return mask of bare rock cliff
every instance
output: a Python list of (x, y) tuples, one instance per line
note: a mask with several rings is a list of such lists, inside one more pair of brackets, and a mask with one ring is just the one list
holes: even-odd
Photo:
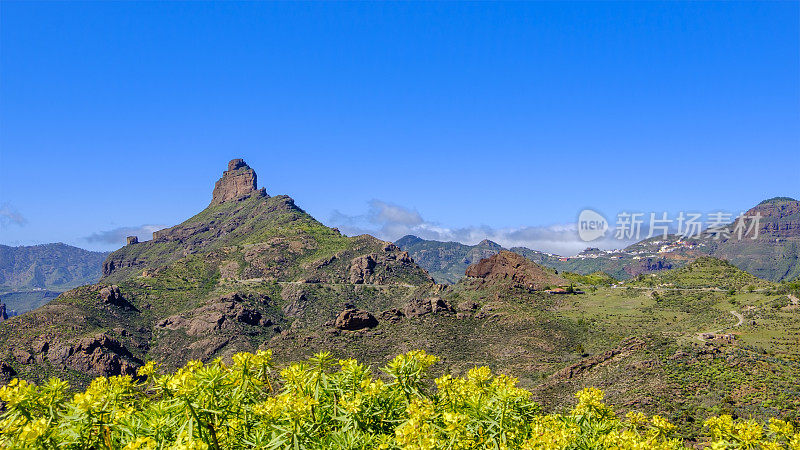
[(249, 196), (254, 193), (259, 192), (257, 188), (257, 177), (255, 171), (251, 168), (241, 159), (232, 159), (228, 165), (228, 170), (224, 172), (222, 177), (216, 182), (211, 203), (212, 206), (233, 200), (238, 200)]

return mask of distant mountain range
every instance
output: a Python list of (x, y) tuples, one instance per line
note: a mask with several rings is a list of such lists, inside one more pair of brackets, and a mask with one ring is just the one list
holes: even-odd
[(44, 289), (61, 291), (85, 284), (96, 282), (102, 274), (102, 263), (109, 253), (91, 251), (60, 243), (13, 247), (0, 244), (0, 289), (9, 291), (14, 290), (21, 290)]
[[(574, 256), (561, 256), (521, 247), (507, 249), (525, 257), (536, 263), (562, 271), (584, 274), (604, 272), (620, 280), (625, 280), (640, 275), (681, 267), (701, 256), (711, 256), (727, 260), (736, 266), (756, 276), (772, 281), (784, 281), (797, 279), (800, 275), (800, 201), (786, 197), (777, 197), (760, 203), (746, 212), (745, 216), (761, 215), (759, 231), (752, 230), (744, 234), (740, 240), (737, 235), (715, 239), (707, 233), (698, 238), (684, 239), (676, 235), (647, 239), (616, 251), (605, 251), (595, 248), (589, 248)], [(408, 235), (396, 241), (397, 246), (408, 252), (417, 263), (431, 274), (437, 282), (453, 284), (462, 277), (467, 266), (473, 262), (505, 250), (500, 244), (487, 240), (475, 245), (427, 240)], [(735, 222), (728, 227), (733, 230), (737, 223)]]
[(439, 283), (453, 284), (463, 277), (467, 266), (494, 255), (505, 249), (501, 245), (489, 240), (484, 240), (476, 245), (468, 245), (456, 242), (444, 242), (427, 240), (414, 236), (408, 235), (394, 242), (403, 250), (408, 251), (414, 260), (430, 274)]
[(22, 313), (39, 307), (56, 297), (61, 292), (82, 285), (96, 282), (102, 276), (102, 262), (108, 256), (108, 252), (95, 252), (60, 243), (16, 247), (0, 245), (0, 301), (6, 304), (9, 312)]

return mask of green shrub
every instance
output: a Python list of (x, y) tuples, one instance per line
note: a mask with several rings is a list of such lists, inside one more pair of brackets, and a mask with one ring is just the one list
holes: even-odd
[[(154, 363), (148, 363), (138, 372), (143, 382), (127, 376), (95, 379), (85, 391), (69, 396), (67, 383), (54, 378), (39, 387), (17, 379), (0, 389), (0, 396), (6, 407), (0, 423), (0, 449), (240, 449), (249, 448), (290, 449), (598, 449), (672, 449), (685, 447), (674, 426), (662, 417), (631, 412), (622, 418), (603, 402), (603, 392), (592, 387), (577, 393), (577, 404), (568, 414), (543, 414), (529, 392), (517, 387), (515, 378), (494, 374), (486, 367), (472, 368), (465, 377), (443, 376), (431, 382), (427, 371), (438, 359), (419, 350), (397, 356), (383, 370), (386, 378), (375, 378), (369, 368), (353, 360), (334, 361), (329, 353), (320, 353), (306, 362), (293, 364), (276, 374), (269, 352), (235, 354), (230, 365), (217, 360), (207, 365), (194, 360), (176, 372), (160, 375)], [(794, 425), (773, 418), (767, 426), (752, 420), (735, 421), (729, 416), (720, 416), (705, 422), (712, 448), (800, 448), (800, 434)]]

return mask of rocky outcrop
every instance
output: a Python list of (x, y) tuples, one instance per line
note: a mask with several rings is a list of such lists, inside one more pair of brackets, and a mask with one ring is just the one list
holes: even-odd
[[(84, 337), (72, 342), (51, 341), (46, 338), (41, 338), (35, 341), (33, 346), (34, 354), (17, 348), (14, 356), (20, 363), (27, 364), (46, 359), (50, 364), (63, 369), (69, 369), (96, 376), (130, 375), (135, 376), (137, 368), (143, 363), (133, 356), (124, 345), (117, 340), (104, 333), (100, 333), (95, 335)], [(19, 360), (24, 358), (24, 362)]]
[(181, 330), (191, 336), (203, 336), (209, 333), (232, 327), (236, 323), (255, 326), (272, 324), (269, 319), (263, 318), (260, 312), (245, 305), (243, 297), (235, 293), (223, 296), (201, 307), (188, 312), (171, 316), (157, 323), (158, 328), (173, 330)]
[(344, 330), (357, 330), (367, 328), (372, 328), (378, 325), (377, 319), (370, 313), (366, 311), (354, 308), (349, 308), (342, 311), (336, 318), (334, 325), (337, 329)]
[(8, 320), (7, 309), (6, 310), (7, 307), (5, 303), (0, 303), (0, 322), (2, 322), (6, 320)]
[(439, 297), (432, 297), (428, 298), (420, 298), (412, 299), (402, 310), (404, 316), (411, 318), (433, 313), (448, 312), (452, 312), (453, 310), (444, 300)]
[(14, 368), (5, 362), (0, 361), (0, 384), (5, 384), (9, 382), (9, 381), (17, 376), (17, 373)]
[(362, 284), (374, 273), (374, 269), (376, 265), (376, 262), (372, 255), (365, 255), (357, 257), (352, 260), (349, 272), (349, 283)]
[(306, 309), (311, 303), (306, 295), (306, 293), (302, 286), (287, 284), (282, 288), (281, 297), (286, 303), (282, 310), (285, 315), (289, 317), (297, 317), (305, 313)]
[(124, 298), (120, 289), (117, 285), (111, 285), (100, 288), (98, 295), (101, 301), (106, 304), (128, 309), (135, 309), (131, 303), (130, 303)]
[(126, 241), (127, 239), (127, 245), (131, 245), (136, 244), (139, 242), (137, 236), (127, 236)]
[(414, 262), (407, 252), (400, 250), (395, 244), (385, 241), (382, 245), (382, 252), (371, 253), (353, 258), (350, 263), (347, 275), (347, 282), (354, 284), (380, 284), (385, 282), (389, 279), (392, 272), (399, 271), (414, 265)]
[(398, 322), (404, 319), (424, 316), (429, 314), (446, 313), (450, 313), (455, 312), (455, 309), (449, 305), (440, 297), (416, 297), (408, 301), (401, 309), (395, 308), (382, 312), (380, 316), (381, 320), (385, 320), (394, 323)]
[(249, 196), (257, 192), (257, 177), (255, 171), (251, 168), (241, 159), (232, 159), (228, 165), (228, 170), (224, 172), (222, 177), (216, 183), (213, 192), (211, 205), (217, 205), (224, 202), (238, 200)]
[(568, 284), (567, 280), (549, 272), (540, 266), (518, 254), (508, 251), (502, 251), (492, 257), (484, 259), (477, 263), (469, 266), (466, 271), (466, 276), (479, 279), (484, 282), (497, 283), (503, 282), (530, 289), (538, 290), (547, 286)]
[(669, 270), (673, 268), (673, 264), (665, 259), (663, 258), (642, 258), (625, 267), (624, 271), (633, 277), (635, 277), (641, 274), (646, 274), (664, 270)]

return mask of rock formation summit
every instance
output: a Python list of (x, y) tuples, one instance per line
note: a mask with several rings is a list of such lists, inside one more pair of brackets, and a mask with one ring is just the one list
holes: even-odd
[(224, 171), (222, 177), (216, 182), (211, 203), (212, 207), (228, 201), (237, 200), (248, 197), (256, 192), (266, 196), (265, 190), (257, 190), (257, 176), (254, 170), (247, 165), (243, 159), (233, 159), (228, 164), (228, 170)]
[(479, 279), (489, 283), (499, 283), (510, 282), (515, 285), (531, 289), (539, 290), (548, 285), (559, 285), (568, 284), (568, 281), (518, 254), (504, 250), (490, 257), (473, 264), (468, 267), (465, 274), (468, 277)]

